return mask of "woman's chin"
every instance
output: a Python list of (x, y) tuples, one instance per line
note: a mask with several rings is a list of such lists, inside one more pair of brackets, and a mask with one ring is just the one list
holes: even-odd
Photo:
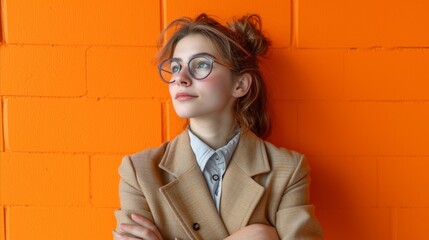
[(176, 111), (177, 116), (180, 118), (186, 119), (194, 117), (194, 115), (189, 112)]

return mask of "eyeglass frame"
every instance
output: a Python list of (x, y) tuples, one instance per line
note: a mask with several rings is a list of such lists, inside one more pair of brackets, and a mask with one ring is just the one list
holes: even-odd
[[(229, 69), (231, 69), (231, 67), (223, 63), (222, 63), (215, 59), (215, 57), (208, 53), (198, 53), (190, 58), (186, 65), (187, 65), (188, 72), (192, 78), (196, 79), (197, 80), (202, 80), (208, 77), (211, 73), (213, 69), (214, 63), (227, 67)], [(201, 58), (201, 57), (206, 59), (210, 61), (211, 65), (211, 66), (210, 70), (206, 76), (202, 78), (198, 78), (194, 76), (189, 67), (189, 63), (193, 60), (197, 58)], [(158, 64), (158, 72), (160, 77), (162, 81), (168, 84), (171, 84), (176, 82), (176, 80), (170, 81), (166, 81), (162, 76), (162, 72), (167, 72), (171, 74), (173, 77), (173, 73), (163, 69), (161, 67), (165, 62), (169, 61), (176, 62), (180, 68), (178, 72), (175, 74), (180, 73), (180, 72), (183, 68), (183, 64), (182, 66), (183, 61), (179, 58), (169, 58), (164, 60)]]

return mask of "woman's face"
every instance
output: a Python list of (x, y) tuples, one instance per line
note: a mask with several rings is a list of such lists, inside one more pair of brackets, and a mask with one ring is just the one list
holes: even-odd
[(201, 80), (197, 80), (190, 75), (188, 68), (188, 63), (191, 58), (197, 55), (203, 55), (222, 63), (222, 59), (215, 49), (211, 41), (202, 35), (194, 34), (187, 36), (179, 41), (176, 46), (172, 57), (179, 59), (182, 69), (178, 72), (174, 79), (176, 82), (169, 84), (169, 90), (176, 113), (182, 118), (207, 119), (215, 120), (219, 118), (231, 118), (233, 111), (233, 105), (236, 99), (233, 95), (234, 83), (231, 72), (228, 68), (214, 61), (211, 73), (205, 78)]

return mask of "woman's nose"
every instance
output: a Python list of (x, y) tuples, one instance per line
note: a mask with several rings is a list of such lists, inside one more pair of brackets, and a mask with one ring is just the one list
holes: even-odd
[(192, 80), (188, 72), (188, 69), (184, 67), (177, 73), (175, 83), (179, 85), (190, 86), (192, 84)]

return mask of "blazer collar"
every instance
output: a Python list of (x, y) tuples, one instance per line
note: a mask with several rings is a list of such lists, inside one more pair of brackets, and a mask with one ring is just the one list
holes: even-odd
[(195, 156), (191, 148), (189, 136), (187, 132), (183, 131), (182, 133), (175, 138), (169, 143), (164, 155), (160, 163), (159, 162), (159, 167), (164, 170), (171, 174), (177, 178), (185, 173), (190, 169), (196, 165), (198, 165), (196, 161)]
[[(245, 174), (250, 177), (263, 173), (270, 172), (270, 167), (265, 149), (264, 142), (253, 133), (249, 131), (242, 134), (236, 149), (232, 156), (231, 163), (233, 160)], [(185, 131), (184, 131), (170, 142), (160, 163), (159, 167), (176, 177), (176, 178), (185, 173), (195, 165), (197, 165), (195, 157), (190, 145), (189, 134)]]
[(231, 161), (234, 161), (247, 176), (252, 177), (259, 174), (265, 173), (270, 171), (270, 167), (266, 152), (265, 147), (264, 141), (259, 138), (252, 132), (248, 131), (248, 132), (243, 133), (241, 137), (235, 152), (232, 157)]

